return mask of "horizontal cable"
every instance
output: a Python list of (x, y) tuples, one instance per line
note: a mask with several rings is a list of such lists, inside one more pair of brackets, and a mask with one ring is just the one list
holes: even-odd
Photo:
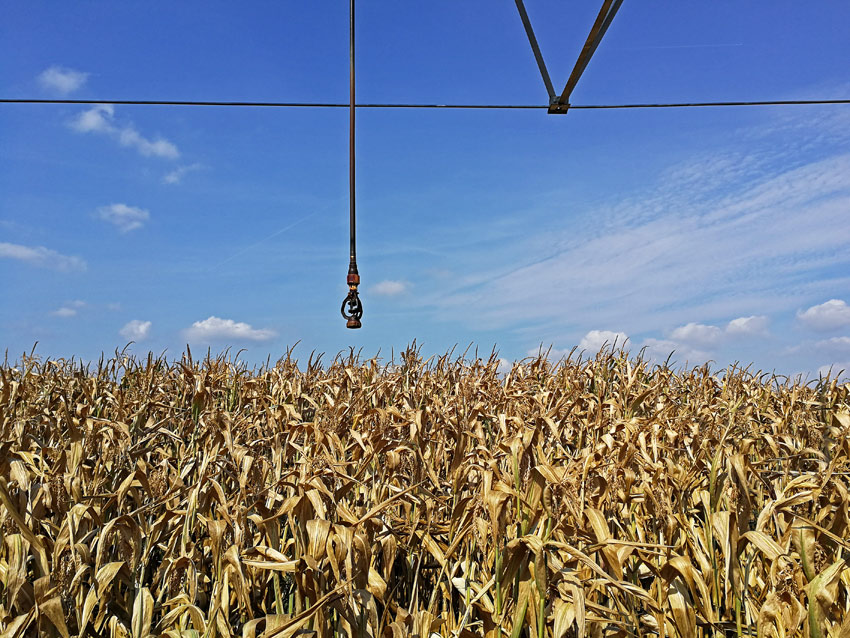
[[(348, 103), (292, 102), (205, 101), (114, 100), (39, 99), (23, 99), (0, 98), (0, 103), (11, 104), (23, 104), (138, 105), (183, 106), (252, 107), (350, 108)], [(850, 99), (816, 99), (812, 100), (778, 100), (662, 103), (605, 104), (569, 105), (570, 110), (631, 109), (705, 107), (754, 106), (809, 105), (850, 104)], [(361, 108), (456, 109), (548, 109), (550, 105), (473, 104), (377, 103), (356, 104), (356, 108)]]
[[(252, 107), (293, 107), (316, 108), (349, 108), (349, 103), (290, 102), (255, 102), (233, 101), (165, 101), (143, 100), (82, 100), (60, 99), (0, 99), (0, 103), (41, 104), (83, 104), (137, 105), (190, 106)], [(450, 104), (387, 104), (356, 104), (356, 108), (440, 108), (473, 109), (545, 109), (549, 106), (539, 105), (484, 105)]]
[(706, 102), (674, 103), (647, 103), (604, 105), (570, 105), (569, 109), (629, 109), (662, 108), (705, 107), (751, 106), (809, 105), (850, 104), (850, 99), (818, 99), (814, 100), (781, 100), (747, 101)]

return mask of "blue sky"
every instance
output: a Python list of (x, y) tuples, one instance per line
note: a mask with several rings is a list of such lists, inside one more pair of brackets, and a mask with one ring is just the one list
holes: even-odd
[[(657, 358), (725, 366), (734, 360), (786, 374), (817, 374), (833, 365), (850, 369), (850, 106), (822, 106), (629, 111), (573, 111), (563, 117), (523, 111), (359, 110), (358, 115), (358, 254), (365, 311), (362, 331), (346, 331), (338, 310), (345, 293), (348, 224), (347, 111), (343, 109), (264, 109), (0, 104), (0, 343), (13, 358), (34, 346), (44, 356), (95, 358), (135, 339), (134, 352), (245, 348), (247, 361), (274, 360), (297, 341), (296, 356), (361, 348), (364, 356), (389, 355), (416, 339), (426, 356), (473, 343), (486, 355), (494, 345), (510, 361), (551, 346), (556, 355), (578, 345), (591, 351), (615, 336)], [(0, 8), (0, 93), (4, 97), (195, 100), (348, 101), (348, 2), (188, 2), (6, 3)], [(843, 3), (731, 2), (625, 2), (572, 97), (574, 104), (669, 101), (849, 98), (850, 6)], [(546, 95), (513, 1), (362, 2), (358, 6), (358, 102), (546, 103)], [(527, 0), (527, 8), (556, 87), (563, 86), (599, 4)]]

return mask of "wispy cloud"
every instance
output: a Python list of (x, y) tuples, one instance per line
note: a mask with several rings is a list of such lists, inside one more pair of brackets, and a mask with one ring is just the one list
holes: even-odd
[(819, 341), (815, 343), (815, 347), (823, 351), (833, 354), (838, 354), (845, 353), (850, 354), (850, 337), (846, 336), (841, 336)]
[[(786, 312), (825, 286), (821, 273), (829, 268), (850, 273), (850, 226), (844, 222), (850, 205), (850, 154), (843, 154), (771, 174), (758, 159), (729, 164), (717, 159), (714, 169), (726, 173), (722, 182), (695, 193), (687, 187), (704, 169), (669, 174), (656, 191), (601, 212), (585, 227), (531, 238), (528, 253), (540, 254), (539, 247), (549, 246), (548, 254), (494, 271), (485, 258), (486, 270), (471, 274), (472, 282), (426, 300), (443, 314), (464, 321), (474, 307), (476, 320), (498, 329), (530, 322), (553, 326), (563, 325), (563, 316), (623, 326), (631, 333), (648, 332), (687, 321), (689, 317), (733, 316), (755, 307), (765, 313)], [(512, 303), (492, 304), (492, 299), (509, 299)]]
[(669, 335), (670, 339), (681, 344), (685, 344), (707, 348), (715, 347), (733, 337), (760, 336), (766, 336), (769, 319), (763, 315), (734, 318), (726, 324), (725, 328), (693, 322), (675, 328)]
[(78, 310), (86, 306), (85, 301), (77, 300), (68, 303), (50, 313), (53, 316), (64, 318), (69, 318), (78, 315)]
[(152, 323), (151, 321), (131, 320), (122, 327), (119, 332), (119, 335), (129, 340), (138, 342), (144, 340), (149, 336)]
[(149, 219), (150, 215), (148, 210), (130, 206), (122, 203), (117, 203), (99, 208), (96, 212), (96, 217), (113, 225), (118, 228), (120, 232), (124, 233), (141, 228)]
[(273, 238), (290, 230), (296, 226), (316, 215), (318, 211), (315, 211), (277, 230), (254, 243), (240, 249), (223, 260), (209, 267), (208, 270), (213, 270), (219, 268), (223, 265), (250, 251), (268, 240)]
[(184, 331), (185, 337), (191, 341), (209, 342), (216, 341), (254, 341), (259, 342), (271, 340), (278, 335), (271, 329), (255, 329), (250, 324), (211, 316), (205, 320), (194, 322), (191, 327)]
[(374, 285), (371, 290), (374, 294), (384, 296), (396, 296), (404, 293), (408, 291), (410, 286), (409, 283), (403, 281), (385, 280)]
[(814, 330), (824, 332), (850, 326), (850, 307), (844, 300), (836, 299), (832, 299), (821, 304), (813, 306), (802, 312), (798, 312), (797, 316), (801, 323)]
[[(799, 118), (801, 122), (770, 122), (757, 131), (742, 129), (719, 150), (660, 171), (654, 184), (645, 184), (627, 195), (562, 212), (559, 207), (566, 198), (542, 194), (539, 201), (520, 216), (548, 219), (563, 212), (563, 227), (548, 221), (544, 232), (533, 229), (503, 245), (465, 253), (466, 275), (446, 282), (439, 292), (424, 291), (417, 301), (443, 319), (511, 333), (519, 340), (559, 344), (563, 349), (577, 343), (595, 326), (614, 326), (633, 337), (632, 352), (645, 346), (648, 356), (663, 359), (675, 350), (674, 360), (696, 363), (710, 359), (727, 362), (750, 356), (759, 364), (784, 365), (813, 370), (822, 362), (813, 360), (822, 351), (811, 347), (793, 352), (786, 348), (788, 335), (769, 332), (770, 324), (785, 326), (800, 311), (798, 324), (827, 332), (850, 324), (850, 299), (843, 295), (850, 289), (850, 226), (845, 222), (850, 205), (849, 119)], [(825, 307), (808, 306), (829, 299)], [(457, 268), (451, 261), (440, 266)]]
[(723, 331), (716, 326), (700, 324), (692, 322), (682, 326), (678, 327), (671, 332), (670, 336), (673, 341), (705, 345), (714, 345), (719, 342), (723, 335)]
[(40, 74), (38, 77), (39, 84), (46, 90), (57, 93), (63, 96), (67, 95), (81, 88), (85, 83), (90, 74), (72, 69), (59, 66), (51, 66)]
[(87, 266), (85, 261), (79, 257), (65, 255), (42, 246), (33, 247), (16, 244), (0, 242), (0, 258), (6, 258), (21, 261), (36, 266), (65, 272), (76, 271), (84, 271)]
[(726, 327), (726, 334), (733, 336), (753, 336), (766, 335), (768, 330), (769, 320), (767, 316), (761, 315), (742, 317), (731, 320)]
[(151, 140), (140, 134), (133, 126), (128, 124), (120, 125), (116, 123), (114, 106), (110, 104), (96, 105), (78, 115), (71, 123), (71, 127), (76, 131), (82, 133), (96, 133), (105, 135), (113, 139), (123, 146), (133, 148), (144, 156), (154, 156), (169, 159), (176, 159), (181, 155), (176, 145), (161, 137)]
[(187, 165), (179, 166), (165, 175), (163, 178), (163, 183), (173, 185), (179, 184), (188, 173), (200, 170), (203, 166), (199, 163), (194, 163)]
[(589, 351), (595, 353), (602, 349), (603, 346), (608, 348), (621, 347), (625, 344), (628, 339), (628, 335), (623, 332), (617, 332), (605, 330), (591, 330), (584, 335), (579, 344), (580, 349)]

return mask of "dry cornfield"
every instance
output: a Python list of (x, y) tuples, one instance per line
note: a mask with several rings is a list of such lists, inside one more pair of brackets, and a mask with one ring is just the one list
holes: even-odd
[(589, 360), (530, 358), (499, 375), (498, 360), (447, 356), (425, 361), (413, 346), (393, 365), (342, 355), (326, 366), (313, 356), (300, 370), (290, 353), (274, 365), (250, 369), (227, 358), (137, 359), (123, 355), (91, 365), (26, 357), (3, 365), (0, 404), (0, 633), (4, 636), (221, 636), (526, 637), (761, 636), (850, 637), (850, 386), (823, 379), (806, 385), (734, 368), (713, 374), (708, 367), (677, 371), (609, 350)]

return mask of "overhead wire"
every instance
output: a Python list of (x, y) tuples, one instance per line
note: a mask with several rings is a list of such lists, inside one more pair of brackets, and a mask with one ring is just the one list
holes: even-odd
[[(350, 103), (312, 102), (221, 101), (136, 100), (67, 99), (0, 98), (0, 104), (46, 104), (166, 106), (254, 107), (279, 108), (350, 108)], [(780, 100), (722, 101), (690, 102), (646, 103), (598, 104), (570, 104), (569, 110), (597, 110), (710, 107), (776, 106), (791, 105), (829, 105), (850, 104), (850, 98), (836, 99)], [(355, 105), (356, 108), (390, 109), (394, 108), (413, 109), (468, 109), (543, 110), (548, 109), (550, 105), (526, 104), (451, 104), (428, 103), (364, 103)]]

